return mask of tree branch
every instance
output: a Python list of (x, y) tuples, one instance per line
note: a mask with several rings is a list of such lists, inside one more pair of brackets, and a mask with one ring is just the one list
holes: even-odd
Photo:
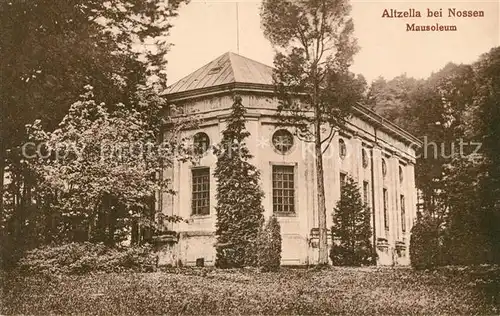
[(303, 46), (305, 50), (307, 59), (310, 59), (309, 48), (307, 40), (303, 30), (301, 28), (299, 23), (297, 24), (298, 38), (299, 40)]
[(322, 142), (321, 140), (322, 145), (325, 141), (329, 140), (328, 141), (327, 145), (323, 151), (324, 154), (331, 144), (331, 141), (336, 134), (336, 130), (337, 131), (334, 127), (331, 127), (330, 135), (325, 139)]
[(331, 126), (330, 125), (330, 130), (329, 134), (325, 139), (321, 140), (321, 144), (322, 144), (328, 140), (331, 139), (332, 135), (334, 132), (334, 128)]
[(320, 36), (317, 43), (317, 48), (320, 53), (318, 57), (318, 61), (317, 62), (319, 63), (325, 51), (324, 48), (324, 41), (323, 43), (324, 37), (324, 32), (325, 34), (324, 28), (326, 16), (324, 15), (326, 14), (325, 1), (322, 2), (321, 13), (321, 19), (320, 30), (319, 32)]

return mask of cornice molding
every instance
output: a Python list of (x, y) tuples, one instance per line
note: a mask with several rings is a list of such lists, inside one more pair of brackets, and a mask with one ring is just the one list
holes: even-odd
[(166, 97), (168, 101), (174, 103), (180, 101), (184, 101), (190, 99), (197, 99), (217, 95), (234, 93), (243, 92), (248, 92), (270, 94), (274, 94), (274, 88), (275, 87), (263, 84), (245, 83), (234, 82), (217, 86), (212, 86), (204, 88), (186, 91), (170, 94), (163, 94), (162, 96)]
[[(244, 83), (235, 82), (226, 84), (176, 93), (170, 94), (162, 94), (166, 97), (168, 102), (173, 103), (199, 99), (219, 95), (229, 95), (239, 93), (262, 94), (270, 96), (274, 96), (274, 86), (264, 84)], [(354, 116), (366, 120), (370, 123), (398, 139), (413, 146), (422, 147), (423, 143), (419, 139), (395, 124), (385, 119), (359, 102), (353, 106), (354, 112)]]

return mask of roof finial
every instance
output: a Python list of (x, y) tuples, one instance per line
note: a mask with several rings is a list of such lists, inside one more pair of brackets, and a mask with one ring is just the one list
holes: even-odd
[(238, 1), (235, 2), (236, 6), (236, 26), (237, 38), (236, 36), (237, 44), (237, 52), (239, 55), (239, 10)]

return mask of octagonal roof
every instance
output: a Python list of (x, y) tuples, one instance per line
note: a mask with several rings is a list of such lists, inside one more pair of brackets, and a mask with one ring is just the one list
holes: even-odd
[(256, 61), (231, 52), (227, 52), (220, 56), (167, 88), (166, 94), (172, 94), (205, 88), (219, 86), (231, 83), (246, 83), (268, 85), (272, 85), (273, 81), (272, 76), (273, 68), (269, 66)]

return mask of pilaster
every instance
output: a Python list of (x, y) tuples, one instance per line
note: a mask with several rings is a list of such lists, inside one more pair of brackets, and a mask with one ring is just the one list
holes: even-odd
[(351, 168), (353, 177), (360, 187), (362, 190), (363, 180), (361, 176), (363, 171), (361, 153), (362, 155), (362, 141), (357, 132), (354, 136), (351, 141), (352, 146), (351, 163)]
[(417, 192), (415, 180), (415, 165), (413, 162), (409, 162), (406, 167), (406, 175), (405, 173), (406, 180), (405, 182), (407, 186), (408, 202), (406, 206), (407, 207), (409, 226), (407, 227), (407, 231), (410, 232), (416, 220), (417, 216)]
[(390, 168), (389, 172), (393, 188), (393, 196), (392, 200), (393, 202), (392, 215), (393, 220), (391, 228), (392, 227), (394, 242), (401, 241), (402, 239), (402, 231), (400, 205), (400, 193), (401, 195), (399, 176), (399, 159), (397, 155), (392, 155), (389, 159), (389, 164)]
[(384, 223), (383, 214), (383, 186), (382, 171), (381, 164), (382, 166), (381, 157), (382, 154), (380, 146), (376, 145), (371, 149), (371, 155), (373, 171), (373, 182), (372, 187), (374, 198), (373, 202), (375, 206), (375, 222), (376, 226), (377, 238), (386, 238)]

